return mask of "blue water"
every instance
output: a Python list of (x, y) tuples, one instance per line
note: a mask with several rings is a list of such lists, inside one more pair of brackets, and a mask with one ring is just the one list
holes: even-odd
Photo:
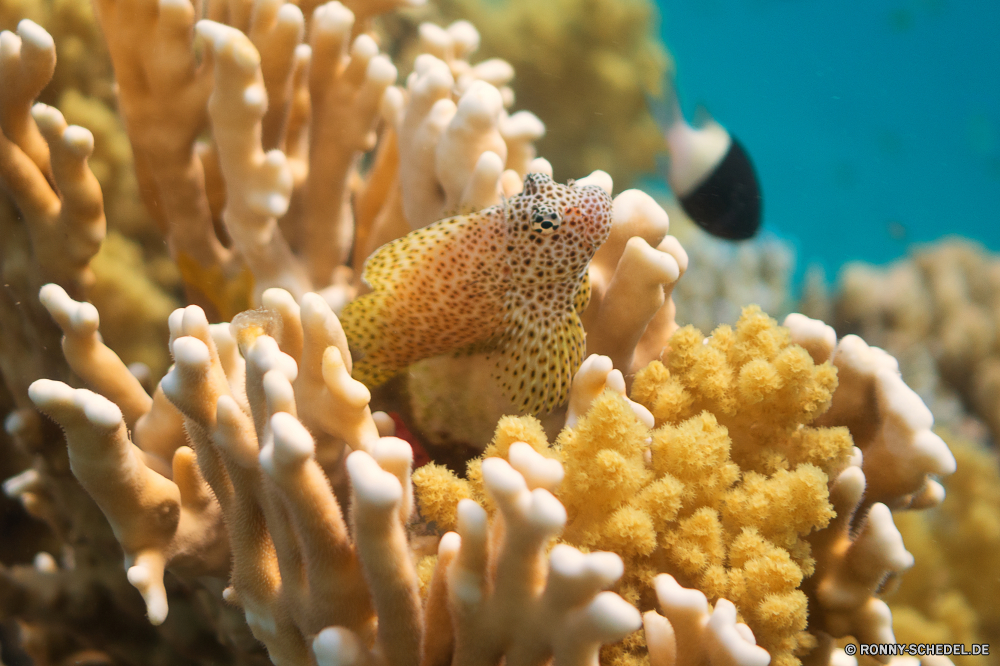
[(846, 260), (860, 259), (881, 263), (905, 254), (908, 245), (957, 234), (977, 239), (994, 250), (1000, 250), (1000, 3), (996, 0), (915, 0), (829, 3), (816, 0), (660, 0), (663, 37), (675, 58), (682, 103), (688, 117), (701, 105), (743, 142), (755, 160), (765, 193), (765, 226), (797, 245), (799, 267), (818, 260), (831, 272)]

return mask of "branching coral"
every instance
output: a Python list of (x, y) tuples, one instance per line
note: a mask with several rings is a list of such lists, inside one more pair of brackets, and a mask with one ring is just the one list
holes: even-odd
[(832, 306), (836, 327), (846, 333), (857, 333), (899, 357), (904, 376), (941, 417), (948, 417), (951, 427), (962, 427), (961, 416), (957, 415), (955, 395), (987, 424), (995, 441), (1000, 435), (1000, 422), (997, 418), (998, 339), (996, 326), (997, 298), (1000, 293), (1000, 270), (996, 258), (971, 242), (953, 240), (938, 246), (916, 250), (911, 259), (902, 260), (884, 269), (858, 264), (847, 266), (842, 272)]
[[(307, 295), (299, 309), (286, 292), (267, 292), (264, 297), (274, 309), (249, 313), (230, 327), (211, 325), (194, 305), (171, 315), (171, 349), (176, 364), (159, 386), (180, 413), (161, 402), (145, 400), (120, 361), (97, 340), (93, 307), (73, 301), (55, 285), (46, 288), (45, 301), (66, 333), (64, 349), (72, 366), (115, 402), (94, 392), (43, 379), (31, 386), (32, 401), (65, 429), (73, 473), (102, 508), (125, 552), (129, 580), (143, 595), (152, 624), (165, 621), (169, 605), (163, 579), (165, 568), (185, 578), (208, 576), (230, 581), (223, 596), (242, 609), (251, 629), (277, 665), (342, 660), (348, 643), (363, 653), (373, 649), (389, 663), (419, 663), (422, 649), (426, 661), (495, 664), (503, 658), (534, 661), (554, 654), (561, 664), (589, 664), (601, 642), (617, 640), (640, 624), (638, 613), (614, 594), (599, 592), (621, 576), (621, 563), (615, 555), (582, 554), (566, 546), (552, 553), (547, 585), (544, 544), (561, 529), (566, 513), (551, 493), (533, 487), (545, 462), (528, 460), (521, 476), (500, 459), (486, 462), (483, 475), (486, 492), (502, 512), (492, 523), (473, 502), (459, 507), (458, 533), (442, 540), (427, 615), (452, 620), (425, 626), (416, 570), (404, 528), (411, 516), (410, 445), (391, 437), (379, 437), (364, 387), (350, 378), (338, 343), (344, 338), (334, 315), (319, 296)], [(172, 452), (172, 469), (159, 472), (152, 467), (170, 451), (152, 451), (145, 422), (181, 417), (192, 448), (177, 446)], [(344, 491), (345, 443), (355, 450), (346, 459), (351, 511), (348, 524), (336, 495)], [(281, 344), (264, 333), (280, 331)], [(117, 370), (101, 375), (96, 364)], [(325, 472), (317, 459), (329, 461)], [(302, 424), (311, 423), (315, 438)]]

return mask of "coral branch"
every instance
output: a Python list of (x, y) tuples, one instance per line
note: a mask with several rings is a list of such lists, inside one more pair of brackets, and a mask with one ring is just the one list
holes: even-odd
[(747, 625), (736, 621), (736, 607), (730, 602), (722, 598), (716, 602), (714, 610), (710, 611), (705, 595), (697, 590), (683, 588), (669, 574), (659, 574), (654, 583), (658, 600), (663, 616), (652, 610), (644, 614), (643, 621), (652, 666), (687, 666), (697, 664), (710, 664), (714, 666), (768, 666), (771, 656), (762, 648), (757, 646), (752, 632)]
[(310, 134), (309, 169), (311, 186), (307, 191), (303, 232), (303, 249), (309, 272), (315, 285), (325, 286), (331, 282), (334, 268), (348, 260), (354, 232), (354, 222), (349, 200), (348, 179), (360, 153), (371, 150), (375, 144), (374, 128), (384, 91), (396, 80), (396, 69), (384, 55), (378, 55), (378, 47), (368, 35), (359, 35), (347, 51), (355, 16), (339, 2), (331, 2), (317, 8), (310, 26), (310, 42), (312, 49), (309, 83), (313, 117)]
[(51, 37), (39, 26), (28, 20), (19, 23), (17, 35), (7, 31), (0, 33), (0, 84), (6, 92), (0, 107), (0, 183), (11, 196), (24, 217), (34, 257), (43, 280), (57, 282), (79, 298), (95, 280), (88, 266), (104, 237), (105, 221), (101, 190), (87, 163), (94, 150), (94, 136), (84, 128), (68, 125), (60, 111), (43, 104), (30, 105), (52, 76), (55, 64), (55, 48)]
[(197, 62), (192, 43), (196, 10), (188, 0), (100, 0), (95, 7), (114, 64), (119, 103), (135, 156), (136, 171), (147, 210), (158, 222), (189, 291), (197, 301), (226, 315), (238, 311), (240, 296), (231, 292), (225, 283), (240, 269), (215, 235), (206, 187), (205, 168), (195, 151), (195, 140), (208, 123), (206, 106), (212, 83), (211, 68)]
[(670, 337), (677, 327), (673, 319), (673, 305), (669, 296), (673, 286), (687, 268), (687, 255), (676, 240), (666, 235), (669, 225), (667, 214), (649, 195), (637, 190), (628, 190), (615, 197), (613, 211), (614, 221), (609, 239), (596, 254), (590, 268), (593, 295), (583, 318), (588, 334), (588, 352), (609, 355), (615, 365), (628, 375), (660, 357)]
[(218, 150), (221, 168), (227, 184), (227, 198), (223, 218), (228, 231), (255, 278), (255, 301), (266, 288), (282, 287), (297, 297), (309, 290), (309, 282), (277, 226), (277, 219), (287, 211), (292, 184), (291, 176), (284, 153), (274, 149), (265, 154), (262, 149), (261, 122), (267, 107), (267, 97), (260, 68), (260, 56), (246, 35), (236, 29), (209, 21), (200, 21), (196, 27), (198, 35), (204, 39), (214, 55), (215, 86), (207, 105), (213, 120), (213, 134)]
[[(495, 665), (503, 658), (510, 664), (533, 664), (554, 657), (556, 663), (573, 666), (594, 663), (600, 644), (619, 640), (640, 625), (638, 612), (614, 593), (600, 593), (622, 575), (621, 559), (611, 553), (582, 553), (568, 546), (558, 546), (550, 553), (547, 577), (544, 556), (545, 543), (559, 532), (567, 519), (564, 507), (544, 488), (529, 490), (524, 477), (502, 459), (488, 458), (481, 465), (485, 489), (499, 510), (490, 526), (485, 511), (469, 499), (459, 503), (458, 538), (446, 536), (442, 541), (438, 564), (449, 561), (447, 581), (455, 639), (453, 663)], [(513, 454), (521, 466), (530, 470), (528, 478), (555, 480), (545, 468), (550, 462), (522, 451)]]
[(72, 472), (104, 512), (125, 552), (129, 581), (143, 594), (151, 624), (162, 624), (168, 611), (163, 578), (164, 569), (177, 561), (187, 575), (219, 575), (225, 571), (228, 559), (219, 509), (200, 476), (188, 449), (180, 448), (174, 455), (174, 482), (154, 472), (144, 463), (142, 452), (128, 440), (121, 411), (110, 401), (84, 389), (72, 389), (59, 381), (39, 380), (31, 386), (30, 395), (37, 407), (65, 428)]

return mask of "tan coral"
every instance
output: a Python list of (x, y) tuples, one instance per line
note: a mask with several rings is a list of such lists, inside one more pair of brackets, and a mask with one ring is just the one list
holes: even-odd
[(302, 237), (302, 245), (313, 283), (326, 286), (335, 267), (346, 262), (353, 237), (354, 223), (349, 201), (348, 176), (356, 166), (358, 155), (372, 149), (375, 144), (374, 127), (383, 93), (396, 79), (396, 69), (384, 55), (379, 55), (375, 42), (366, 36), (359, 36), (350, 46), (350, 56), (345, 58), (355, 17), (339, 3), (329, 3), (318, 8), (310, 26), (312, 55), (309, 84), (312, 113), (309, 153), (309, 170), (312, 187), (307, 188)]
[(967, 410), (986, 424), (995, 439), (1000, 430), (996, 406), (998, 393), (997, 330), (997, 307), (1000, 290), (1000, 266), (996, 256), (974, 242), (962, 239), (950, 239), (931, 246), (915, 248), (911, 256), (882, 268), (859, 263), (846, 265), (839, 275), (836, 291), (824, 305), (833, 311), (838, 332), (858, 334), (871, 343), (884, 348), (898, 359), (903, 377), (930, 407), (938, 421), (954, 431), (979, 427), (969, 420)]
[[(26, 20), (19, 24), (18, 35), (5, 31), (0, 36), (0, 82), (6, 91), (4, 102), (0, 107), (0, 125), (4, 133), (0, 140), (0, 178), (24, 217), (34, 256), (43, 278), (62, 283), (79, 297), (94, 280), (87, 264), (99, 247), (105, 232), (103, 201), (98, 183), (87, 166), (87, 160), (93, 151), (93, 136), (87, 129), (67, 125), (60, 111), (45, 105), (31, 105), (51, 77), (55, 66), (55, 48), (51, 37), (38, 25)], [(58, 190), (49, 184), (50, 177)]]
[(146, 206), (160, 226), (188, 287), (199, 300), (224, 312), (239, 307), (225, 291), (224, 280), (233, 277), (238, 268), (214, 232), (205, 183), (205, 167), (195, 152), (195, 139), (205, 126), (207, 100), (211, 90), (211, 73), (207, 67), (199, 67), (190, 48), (194, 11), (190, 3), (177, 1), (164, 4), (162, 10), (141, 12), (135, 17), (119, 2), (108, 0), (97, 5), (97, 14), (104, 34), (110, 37), (108, 45), (115, 71), (120, 108), (135, 156), (137, 177)]
[(504, 655), (507, 662), (535, 663), (553, 657), (557, 663), (579, 664), (594, 663), (600, 644), (616, 641), (639, 626), (639, 613), (614, 593), (599, 591), (613, 584), (622, 572), (620, 559), (610, 553), (582, 553), (567, 546), (556, 546), (549, 555), (548, 576), (542, 555), (547, 541), (558, 533), (565, 521), (566, 511), (544, 487), (558, 481), (545, 471), (546, 460), (529, 449), (520, 460), (520, 467), (528, 473), (523, 477), (502, 459), (487, 458), (482, 466), (484, 488), (499, 510), (490, 523), (484, 510), (470, 500), (463, 500), (458, 507), (458, 534), (450, 533), (442, 539), (438, 557), (439, 570), (447, 564), (447, 574), (435, 577), (446, 585), (455, 637), (453, 663), (470, 664), (496, 664)]
[(638, 190), (627, 190), (614, 198), (614, 223), (608, 240), (595, 255), (589, 271), (592, 289), (592, 299), (582, 318), (588, 333), (588, 353), (609, 355), (616, 366), (629, 375), (661, 356), (670, 337), (677, 327), (671, 293), (675, 284), (687, 268), (688, 256), (675, 238), (668, 236), (669, 222), (666, 212), (648, 195)]
[(649, 647), (651, 666), (679, 666), (683, 664), (710, 664), (714, 666), (767, 666), (771, 656), (755, 644), (754, 636), (747, 625), (737, 622), (736, 610), (732, 603), (720, 598), (711, 612), (704, 594), (696, 590), (682, 588), (669, 574), (659, 574), (654, 583), (660, 608), (665, 615), (650, 610), (643, 615), (646, 642)]
[[(175, 365), (161, 383), (162, 392), (180, 409), (193, 450), (183, 446), (173, 452), (173, 471), (161, 474), (145, 463), (149, 456), (128, 439), (126, 421), (141, 424), (158, 405), (142, 397), (119, 359), (99, 342), (94, 309), (50, 285), (45, 300), (66, 332), (66, 350), (75, 368), (128, 407), (127, 417), (113, 402), (90, 391), (43, 379), (32, 385), (32, 400), (66, 429), (73, 472), (97, 501), (125, 551), (129, 581), (143, 593), (151, 622), (164, 622), (168, 608), (164, 569), (185, 577), (211, 576), (230, 580), (224, 598), (242, 608), (250, 627), (276, 664), (323, 662), (348, 641), (364, 654), (373, 649), (393, 664), (418, 664), (423, 644), (443, 658), (454, 648), (457, 663), (497, 664), (503, 655), (537, 659), (553, 654), (570, 665), (591, 663), (601, 643), (617, 640), (640, 625), (637, 611), (613, 594), (600, 592), (622, 574), (616, 555), (581, 554), (565, 545), (544, 560), (545, 543), (562, 525), (566, 511), (550, 493), (537, 487), (555, 487), (561, 477), (559, 464), (514, 446), (509, 453), (517, 471), (501, 459), (484, 466), (485, 488), (501, 511), (490, 524), (483, 510), (471, 504), (459, 510), (458, 533), (441, 542), (436, 580), (427, 594), (445, 605), (425, 613), (454, 619), (425, 631), (416, 570), (405, 527), (412, 514), (410, 446), (398, 439), (379, 436), (364, 387), (350, 379), (341, 357), (342, 331), (328, 305), (314, 293), (297, 305), (288, 293), (273, 289), (262, 296), (269, 310), (246, 313), (231, 324), (211, 326), (196, 306), (174, 312), (170, 322)], [(350, 522), (336, 496), (351, 493)], [(109, 379), (94, 371), (98, 363), (116, 369)], [(347, 443), (356, 450), (345, 459), (339, 454)], [(308, 381), (299, 382), (299, 364), (308, 372)], [(315, 440), (303, 424), (308, 422), (321, 439)], [(319, 456), (326, 457), (329, 473), (319, 465)], [(544, 590), (531, 582), (547, 578)], [(297, 354), (299, 363), (281, 349)]]
[[(184, 487), (199, 488), (193, 480), (178, 486), (143, 465), (141, 455), (125, 438), (125, 427), (116, 406), (86, 391), (76, 391), (55, 382), (36, 382), (33, 398), (68, 429), (75, 473), (100, 502), (130, 557), (136, 560), (128, 578), (146, 595), (151, 621), (162, 622), (167, 609), (162, 583), (163, 567), (191, 575), (226, 575), (226, 547), (231, 544), (234, 556), (230, 600), (241, 604), (255, 633), (267, 645), (276, 663), (299, 663), (308, 649), (300, 632), (313, 633), (334, 622), (365, 633), (372, 615), (366, 609), (368, 593), (357, 578), (358, 567), (345, 523), (328, 481), (315, 460), (313, 437), (286, 411), (296, 412), (292, 382), (297, 366), (267, 335), (248, 339), (246, 371), (233, 355), (236, 345), (220, 348), (212, 337), (226, 341), (225, 330), (210, 328), (198, 308), (177, 312), (172, 322), (175, 367), (163, 382), (164, 391), (181, 409), (208, 486), (186, 501)], [(408, 513), (404, 503), (383, 526), (368, 513), (354, 534), (370, 551), (366, 561), (376, 568), (386, 557), (374, 553), (394, 553), (408, 561), (402, 525)], [(355, 512), (384, 512), (386, 498), (376, 462), (347, 462), (353, 480)], [(406, 479), (410, 448), (394, 439), (370, 445), (382, 465)], [(136, 472), (123, 478), (123, 489), (100, 483), (89, 452), (102, 441), (121, 454), (102, 458), (100, 470), (134, 468)], [(328, 339), (321, 321), (318, 332), (314, 323), (298, 335), (305, 360), (321, 362), (314, 348)], [(174, 478), (201, 480), (190, 449), (183, 447), (174, 454)], [(371, 573), (376, 609), (382, 600), (379, 589), (395, 599), (399, 594), (376, 583), (387, 578), (378, 571)], [(280, 599), (293, 595), (301, 599), (309, 588), (309, 600), (294, 610)], [(277, 486), (269, 487), (256, 464), (259, 437), (263, 470)], [(245, 397), (229, 387), (246, 376)], [(228, 540), (217, 524), (220, 512), (230, 529)], [(200, 507), (205, 517), (182, 510), (185, 505)], [(255, 520), (266, 520), (273, 534), (268, 535)], [(286, 315), (290, 338), (296, 320)], [(248, 400), (252, 418), (238, 404)], [(413, 599), (416, 594), (416, 575), (411, 573)], [(179, 475), (179, 459), (189, 471)], [(210, 557), (222, 547), (223, 558)], [(150, 521), (161, 514), (167, 522)]]
[(805, 331), (811, 324), (801, 315), (791, 315), (785, 320), (794, 341), (805, 341), (816, 363), (830, 359), (837, 369), (841, 390), (835, 394), (830, 410), (816, 421), (822, 425), (847, 425), (855, 442), (864, 454), (867, 483), (865, 503), (882, 502), (893, 508), (923, 508), (938, 504), (944, 499), (944, 491), (935, 478), (955, 472), (955, 461), (943, 440), (931, 430), (934, 420), (928, 408), (902, 380), (897, 361), (883, 350), (869, 346), (858, 336), (847, 336), (832, 346), (833, 331), (829, 329), (820, 333), (824, 342), (814, 342), (816, 335)]

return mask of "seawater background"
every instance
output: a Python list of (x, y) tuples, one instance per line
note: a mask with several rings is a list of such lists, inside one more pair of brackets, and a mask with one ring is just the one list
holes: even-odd
[(810, 262), (822, 262), (830, 277), (848, 259), (883, 263), (905, 254), (909, 245), (956, 234), (976, 239), (1000, 252), (1000, 3), (996, 0), (812, 1), (780, 0), (659, 0), (664, 38), (676, 61), (678, 90), (688, 119), (701, 105), (742, 141), (756, 162), (765, 195), (765, 227), (791, 241), (797, 250), (799, 271)]

